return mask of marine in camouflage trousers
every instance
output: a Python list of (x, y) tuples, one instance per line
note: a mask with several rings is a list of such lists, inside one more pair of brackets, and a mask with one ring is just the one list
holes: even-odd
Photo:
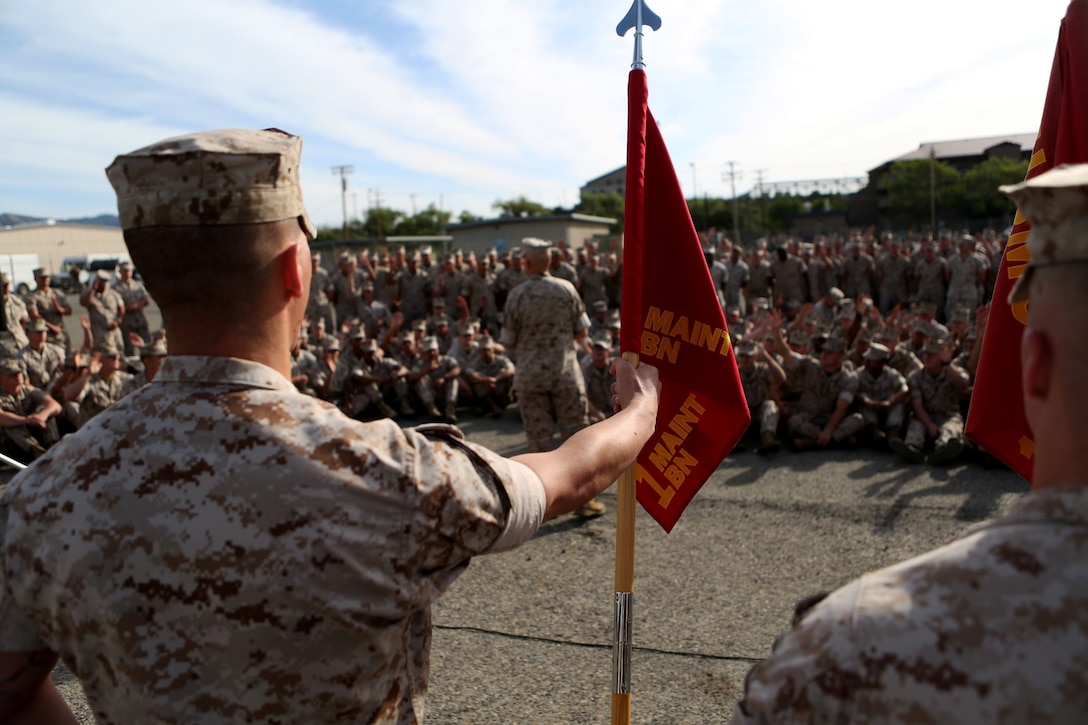
[[(930, 413), (930, 418), (939, 429), (939, 433), (935, 441), (935, 447), (939, 449), (946, 445), (949, 441), (962, 437), (964, 429), (964, 420), (961, 414), (957, 412), (938, 414)], [(923, 448), (926, 442), (927, 434), (925, 425), (918, 419), (912, 418), (908, 425), (904, 442), (919, 449)]]
[(750, 415), (752, 423), (751, 428), (754, 428), (758, 424), (759, 433), (776, 433), (780, 418), (780, 412), (777, 404), (773, 399), (768, 399), (757, 405), (750, 407)]
[(518, 401), (530, 453), (554, 449), (553, 440), (554, 429), (558, 426), (561, 438), (565, 440), (588, 425), (588, 405), (584, 384), (580, 385), (575, 381), (560, 378), (555, 381), (551, 390), (518, 390)]
[[(788, 421), (789, 430), (796, 436), (813, 439), (818, 438), (824, 427), (830, 420), (831, 414), (812, 413), (805, 411), (799, 411), (791, 416)], [(864, 421), (860, 413), (854, 412), (846, 415), (832, 433), (832, 440), (839, 442), (857, 434), (864, 426)]]

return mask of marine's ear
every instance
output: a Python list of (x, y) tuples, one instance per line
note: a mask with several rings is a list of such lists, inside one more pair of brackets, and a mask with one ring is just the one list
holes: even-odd
[(1054, 360), (1053, 348), (1049, 336), (1043, 331), (1027, 327), (1023, 333), (1021, 341), (1022, 387), (1026, 407), (1035, 402), (1044, 402), (1050, 392)]
[(278, 259), (278, 264), (284, 289), (291, 298), (308, 297), (309, 276), (311, 269), (310, 252), (305, 240), (292, 245), (281, 253)]

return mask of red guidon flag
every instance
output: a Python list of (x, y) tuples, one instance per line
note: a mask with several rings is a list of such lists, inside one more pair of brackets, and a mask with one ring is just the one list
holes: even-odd
[(639, 354), (640, 361), (654, 365), (660, 371), (661, 397), (655, 433), (642, 450), (636, 464), (636, 498), (666, 532), (671, 531), (686, 506), (747, 429), (750, 418), (725, 320), (706, 261), (672, 162), (647, 103), (646, 75), (643, 70), (632, 70), (629, 79), (629, 115), (623, 267), (621, 350)]
[[(965, 430), (967, 436), (1005, 463), (1030, 482), (1033, 469), (1034, 442), (1024, 411), (1021, 390), (1020, 341), (1027, 318), (1027, 302), (1012, 306), (1008, 304), (1008, 294), (1031, 258), (1026, 243), (1031, 225), (1018, 210), (999, 270), (982, 347)], [(1088, 0), (1072, 0), (1061, 26), (1039, 133), (1026, 177), (1030, 179), (1060, 164), (1088, 162), (1088, 4)]]

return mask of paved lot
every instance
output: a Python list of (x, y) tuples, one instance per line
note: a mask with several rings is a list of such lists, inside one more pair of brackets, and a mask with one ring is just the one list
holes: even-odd
[[(669, 536), (640, 510), (637, 525), (633, 676), (633, 721), (637, 723), (706, 723), (726, 720), (751, 664), (766, 655), (775, 636), (787, 626), (795, 601), (808, 594), (838, 586), (857, 574), (925, 551), (944, 542), (971, 523), (995, 516), (1029, 488), (1015, 473), (965, 464), (939, 469), (905, 465), (886, 453), (834, 451), (796, 454), (785, 451), (769, 459), (746, 453), (729, 457), (702, 490)], [(569, 516), (547, 523), (528, 545), (507, 555), (477, 558), (436, 607), (427, 723), (607, 723), (610, 700), (615, 496), (611, 490), (601, 497), (610, 508), (606, 516), (585, 522)], [(508, 455), (524, 450), (516, 409), (499, 421), (467, 419), (462, 424), (469, 437)], [(93, 722), (77, 683), (61, 665), (54, 675), (84, 722)]]

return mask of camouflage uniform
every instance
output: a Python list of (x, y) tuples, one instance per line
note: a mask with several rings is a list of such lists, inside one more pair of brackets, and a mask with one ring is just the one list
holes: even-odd
[[(36, 453), (55, 444), (59, 439), (59, 435), (55, 417), (50, 416), (44, 429), (39, 429), (24, 425), (9, 427), (0, 427), (0, 440), (6, 441), (21, 451), (29, 453)], [(43, 409), (45, 401), (50, 397), (46, 391), (25, 383), (12, 395), (0, 389), (0, 410), (20, 416), (28, 416)]]
[(773, 433), (777, 431), (780, 415), (778, 406), (772, 395), (772, 373), (769, 365), (761, 361), (756, 361), (754, 369), (749, 375), (740, 370), (740, 378), (742, 386), (748, 405), (752, 422), (758, 424), (760, 433)]
[(499, 271), (496, 275), (493, 287), (496, 300), (497, 309), (501, 312), (504, 310), (506, 301), (511, 291), (526, 279), (526, 275), (523, 268), (516, 269), (512, 266), (508, 266)]
[[(965, 381), (969, 379), (968, 372), (954, 365), (945, 365), (935, 377), (923, 369), (914, 372), (908, 379), (912, 398), (921, 399), (923, 407), (934, 423), (940, 430), (934, 445), (939, 449), (952, 440), (963, 436), (964, 420), (960, 411), (961, 392), (953, 383), (949, 375), (955, 376)], [(925, 445), (927, 434), (925, 425), (914, 417), (908, 425), (904, 441), (908, 445), (921, 449)]]
[[(395, 358), (376, 354), (369, 363), (365, 358), (359, 361), (351, 371), (350, 398), (348, 405), (349, 411), (352, 415), (358, 415), (373, 407), (381, 408), (386, 399), (395, 399), (400, 403), (402, 414), (410, 414), (414, 412), (409, 401), (409, 387), (405, 375), (408, 371)], [(389, 383), (372, 382), (364, 385), (356, 379), (361, 376), (380, 378), (393, 378)], [(382, 412), (388, 415), (388, 410)]]
[(120, 294), (111, 288), (105, 288), (99, 293), (92, 292), (88, 297), (86, 306), (90, 322), (92, 338), (95, 345), (109, 341), (119, 350), (124, 350), (124, 342), (120, 327), (120, 313), (123, 307), (123, 300)]
[(814, 301), (820, 300), (828, 294), (832, 288), (838, 285), (838, 273), (830, 259), (819, 256), (813, 256), (807, 264), (807, 276), (809, 284), (810, 297)]
[(917, 295), (919, 301), (935, 305), (939, 309), (943, 309), (946, 291), (946, 271), (948, 267), (948, 263), (946, 259), (935, 254), (932, 260), (927, 261), (924, 256), (916, 261), (914, 265), (914, 275), (917, 281)]
[(945, 310), (946, 319), (951, 319), (953, 311), (958, 307), (964, 307), (972, 312), (978, 307), (981, 296), (981, 291), (979, 283), (979, 276), (987, 271), (987, 264), (984, 259), (972, 253), (964, 257), (959, 254), (949, 257), (947, 262), (950, 275), (948, 283)]
[(321, 319), (325, 321), (326, 329), (335, 331), (337, 321), (335, 310), (327, 295), (330, 284), (330, 274), (322, 267), (318, 266), (313, 270), (309, 297), (306, 314), (312, 322)]
[(567, 262), (561, 260), (549, 269), (549, 274), (558, 279), (564, 280), (568, 282), (574, 287), (577, 283), (578, 276), (577, 272), (573, 266)]
[[(426, 372), (416, 383), (415, 388), (416, 394), (428, 409), (436, 407), (441, 403), (442, 410), (448, 410), (456, 404), (460, 381), (458, 375), (442, 382), (436, 390), (436, 383), (441, 378), (460, 366), (456, 359), (448, 355), (438, 355), (436, 368), (429, 370), (431, 363), (427, 355), (419, 355), (412, 369), (413, 373)], [(437, 396), (441, 396), (440, 401)]]
[(488, 271), (481, 275), (478, 268), (476, 273), (470, 275), (465, 282), (465, 289), (471, 317), (479, 318), (484, 328), (494, 334), (498, 329), (498, 314), (493, 287), (493, 277)]
[[(707, 252), (708, 256), (709, 268), (713, 285), (720, 304), (724, 310), (727, 305), (727, 294), (729, 282), (729, 269), (720, 261), (712, 259)], [(590, 303), (588, 300), (585, 305), (590, 308)]]
[(447, 270), (440, 276), (442, 296), (445, 301), (447, 311), (451, 318), (457, 320), (461, 314), (457, 301), (458, 297), (467, 297), (465, 287), (467, 280), (467, 275), (461, 271), (457, 270), (451, 271)]
[(299, 349), (296, 354), (292, 354), (290, 371), (292, 379), (301, 375), (306, 375), (307, 381), (300, 383), (296, 383), (296, 387), (302, 392), (308, 395), (314, 395), (313, 381), (320, 375), (320, 368), (316, 356), (307, 349)]
[(615, 382), (615, 377), (610, 373), (611, 364), (606, 364), (604, 368), (597, 368), (593, 363), (592, 355), (587, 355), (583, 360), (580, 366), (586, 389), (587, 401), (598, 411), (609, 418), (613, 413), (611, 385)]
[(33, 350), (29, 345), (22, 348), (18, 353), (17, 357), (22, 361), (27, 381), (31, 386), (47, 390), (58, 377), (65, 361), (65, 351), (61, 346), (45, 342), (40, 350)]
[[(507, 356), (495, 353), (490, 362), (485, 362), (480, 355), (473, 355), (471, 362), (462, 365), (463, 373), (468, 374), (476, 374), (487, 377), (495, 377), (505, 372), (514, 370), (514, 364)], [(510, 403), (513, 380), (513, 376), (497, 381), (494, 389), (483, 383), (470, 384), (473, 393), (477, 399), (484, 399), (490, 394), (495, 396), (496, 403), (504, 407)]]
[(396, 278), (398, 292), (399, 308), (406, 322), (412, 322), (426, 317), (427, 311), (426, 306), (430, 288), (430, 279), (427, 273), (417, 268), (413, 271), (406, 267)]
[(924, 367), (921, 361), (909, 348), (909, 345), (905, 342), (897, 344), (895, 349), (891, 352), (886, 366), (893, 369), (901, 374), (904, 378), (909, 380), (910, 376)]
[(909, 282), (911, 271), (911, 261), (900, 253), (893, 257), (890, 253), (880, 257), (877, 261), (876, 266), (881, 278), (879, 289), (878, 307), (883, 314), (887, 315), (895, 305), (906, 303), (909, 296)]
[(578, 277), (584, 306), (588, 308), (597, 300), (607, 301), (605, 290), (605, 283), (609, 275), (608, 270), (599, 266), (592, 268), (588, 265), (579, 272)]
[(723, 263), (728, 273), (725, 296), (726, 307), (738, 307), (742, 312), (746, 311), (742, 297), (742, 290), (747, 296), (747, 285), (749, 281), (748, 264), (738, 257), (737, 263), (728, 259)]
[(29, 319), (27, 308), (23, 300), (13, 294), (9, 294), (8, 299), (3, 300), (3, 313), (7, 331), (13, 336), (16, 350), (28, 344), (28, 340), (22, 322)]
[(477, 554), (512, 548), (530, 537), (543, 518), (544, 488), (532, 470), (460, 439), (457, 429), (442, 426), (403, 430), (393, 422), (356, 423), (325, 402), (299, 394), (285, 377), (260, 364), (230, 358), (170, 357), (151, 384), (68, 438), (9, 485), (0, 508), (3, 586), (0, 590), (0, 648), (17, 652), (47, 647), (59, 653), (79, 677), (99, 723), (176, 723), (407, 723), (423, 719), (431, 634), (430, 607)]
[(971, 528), (953, 543), (924, 555), (859, 578), (813, 605), (811, 598), (798, 606), (793, 628), (777, 639), (770, 658), (755, 666), (746, 677), (744, 698), (735, 708), (732, 723), (1000, 723), (1082, 723), (1088, 708), (1088, 682), (1083, 665), (1088, 651), (1088, 487), (1064, 486), (1029, 492), (1000, 519)]
[(746, 291), (746, 295), (749, 300), (759, 297), (770, 297), (770, 293), (773, 279), (773, 272), (770, 264), (765, 258), (761, 258), (757, 261), (753, 260), (749, 260), (749, 283)]
[(63, 307), (68, 305), (66, 296), (62, 290), (52, 287), (44, 289), (36, 289), (29, 292), (24, 299), (25, 306), (29, 309), (35, 308), (39, 316), (50, 324), (60, 328), (60, 333), (54, 333), (51, 329), (48, 334), (47, 340), (67, 350), (70, 344), (65, 328), (64, 319), (64, 314), (58, 311), (54, 306), (54, 301), (59, 302)]
[(127, 396), (151, 382), (148, 378), (145, 369), (137, 373), (131, 374), (129, 378), (122, 386), (119, 394), (121, 399)]
[[(857, 374), (858, 378), (858, 394), (863, 395), (875, 401), (889, 401), (898, 394), (908, 390), (907, 380), (896, 370), (886, 364), (879, 376), (875, 378), (863, 366), (859, 366)], [(899, 426), (903, 423), (905, 412), (905, 404), (901, 403), (888, 408), (883, 428), (893, 428)], [(879, 424), (881, 416), (875, 411), (861, 404), (859, 411), (865, 424)]]
[(130, 333), (136, 332), (146, 343), (150, 341), (150, 331), (148, 322), (143, 310), (135, 310), (133, 306), (145, 300), (149, 300), (149, 296), (143, 284), (135, 279), (130, 279), (127, 283), (119, 280), (112, 287), (121, 296), (126, 311), (120, 326), (123, 342), (123, 348), (125, 356), (134, 356), (137, 350), (129, 338)]
[(108, 378), (104, 378), (98, 373), (91, 375), (75, 402), (78, 408), (74, 416), (74, 422), (77, 427), (83, 427), (92, 418), (121, 399), (124, 395), (124, 389), (132, 375), (121, 370), (115, 370)]
[[(795, 435), (813, 439), (817, 438), (830, 419), (840, 399), (852, 401), (857, 391), (858, 383), (856, 373), (843, 366), (836, 372), (829, 375), (823, 369), (820, 362), (811, 357), (794, 354), (785, 360), (787, 370), (796, 369), (801, 375), (803, 392), (796, 412), (791, 415), (788, 422), (789, 428)], [(861, 415), (855, 412), (846, 414), (835, 429), (832, 435), (834, 441), (840, 442), (860, 431), (864, 424)]]
[(871, 279), (875, 269), (874, 261), (868, 254), (861, 252), (855, 258), (852, 253), (846, 257), (842, 264), (841, 274), (842, 280), (842, 288), (847, 298), (854, 299), (860, 294), (873, 295)]
[[(334, 273), (330, 275), (329, 286), (335, 299), (335, 320), (340, 323), (351, 318), (355, 311), (356, 301), (362, 286), (367, 279), (367, 275), (361, 270), (353, 269), (350, 275), (344, 273), (344, 270), (338, 267)], [(329, 330), (335, 330), (335, 326)]]
[(588, 407), (584, 380), (578, 365), (573, 343), (574, 337), (588, 328), (588, 319), (578, 293), (570, 283), (544, 273), (534, 275), (511, 292), (507, 302), (501, 341), (506, 346), (514, 345), (517, 367), (514, 382), (530, 451), (544, 451), (552, 448), (553, 428), (558, 425), (562, 438), (566, 439), (588, 424)]
[(787, 255), (786, 259), (781, 261), (776, 258), (772, 265), (774, 280), (774, 293), (776, 298), (781, 298), (784, 302), (790, 300), (802, 302), (806, 299), (806, 274), (807, 268), (801, 259), (793, 255)]
[(361, 326), (365, 331), (368, 339), (380, 340), (382, 334), (386, 328), (391, 318), (391, 312), (386, 304), (376, 299), (367, 300), (362, 296), (355, 298), (354, 316), (358, 318)]

